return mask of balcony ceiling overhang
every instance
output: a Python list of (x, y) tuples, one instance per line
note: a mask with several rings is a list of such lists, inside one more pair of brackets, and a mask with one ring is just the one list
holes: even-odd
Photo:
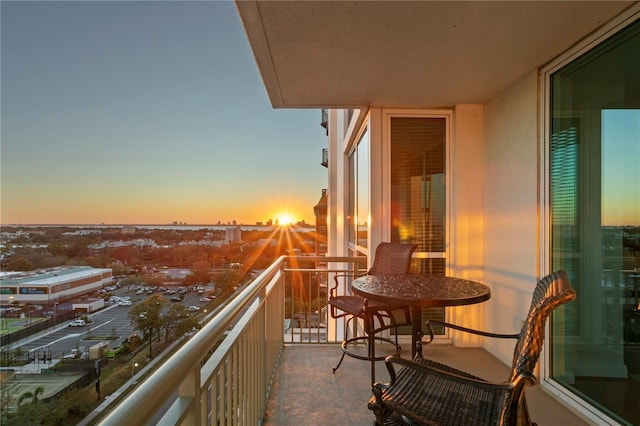
[(236, 5), (273, 107), (282, 108), (434, 107), (484, 103), (532, 71), (548, 62), (636, 2), (617, 1), (250, 1), (238, 0)]

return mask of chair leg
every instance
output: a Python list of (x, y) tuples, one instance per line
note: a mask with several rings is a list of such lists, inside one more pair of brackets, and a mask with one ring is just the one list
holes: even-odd
[[(335, 373), (340, 366), (344, 359), (346, 353), (343, 349), (342, 354), (342, 355), (339, 361), (336, 366), (332, 367), (332, 373), (335, 374)], [(348, 341), (348, 336), (349, 324), (353, 317), (350, 317), (345, 323), (345, 330), (344, 328), (345, 334), (344, 341)]]
[(343, 351), (342, 355), (339, 361), (336, 366), (332, 367), (332, 373), (335, 374), (335, 373), (340, 366), (345, 356), (345, 352)]

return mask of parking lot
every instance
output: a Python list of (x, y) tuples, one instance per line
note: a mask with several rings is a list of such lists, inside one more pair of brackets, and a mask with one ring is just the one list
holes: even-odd
[[(214, 299), (202, 299), (213, 290), (213, 286), (196, 289), (188, 289), (181, 291), (178, 287), (170, 289), (173, 293), (156, 289), (117, 287), (113, 286), (113, 290), (102, 293), (111, 295), (106, 302), (105, 308), (88, 315), (88, 323), (70, 322), (57, 324), (50, 332), (25, 341), (19, 342), (18, 347), (33, 353), (35, 357), (46, 354), (46, 358), (57, 359), (67, 356), (79, 348), (83, 354), (91, 347), (100, 341), (95, 339), (101, 336), (117, 337), (108, 341), (111, 348), (121, 346), (123, 341), (138, 332), (134, 328), (128, 316), (129, 311), (136, 303), (140, 303), (152, 294), (160, 294), (168, 300), (166, 310), (170, 304), (181, 303), (191, 314), (210, 312), (213, 305)], [(170, 297), (176, 297), (177, 301), (171, 301)]]

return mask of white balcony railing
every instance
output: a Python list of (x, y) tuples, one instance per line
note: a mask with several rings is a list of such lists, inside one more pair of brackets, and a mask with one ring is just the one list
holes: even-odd
[[(272, 381), (285, 342), (307, 344), (341, 341), (341, 336), (335, 332), (328, 332), (327, 301), (328, 285), (331, 273), (361, 271), (365, 258), (344, 257), (282, 256), (231, 300), (197, 333), (105, 417), (99, 424), (104, 425), (137, 424), (214, 425), (261, 424)], [(327, 269), (328, 262), (339, 264), (342, 268)]]

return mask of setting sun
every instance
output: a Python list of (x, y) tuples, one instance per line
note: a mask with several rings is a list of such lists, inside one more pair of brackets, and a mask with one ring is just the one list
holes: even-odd
[(282, 213), (277, 216), (277, 223), (281, 226), (293, 225), (294, 221), (293, 217), (290, 214), (286, 213)]

